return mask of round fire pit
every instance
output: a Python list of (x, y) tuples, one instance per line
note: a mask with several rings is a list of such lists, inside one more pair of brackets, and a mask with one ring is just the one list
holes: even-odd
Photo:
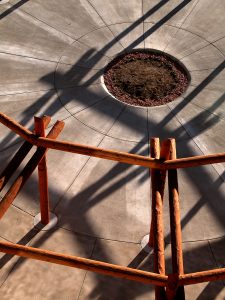
[(190, 80), (190, 76), (186, 68), (178, 60), (167, 54), (156, 50), (137, 50), (124, 54), (118, 56), (109, 63), (104, 72), (104, 83), (109, 93), (117, 99), (128, 104), (138, 106), (148, 106), (146, 107), (162, 105), (170, 102), (182, 94), (183, 94), (188, 86)]

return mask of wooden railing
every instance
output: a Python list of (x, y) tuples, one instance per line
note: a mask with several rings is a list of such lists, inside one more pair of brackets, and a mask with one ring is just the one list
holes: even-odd
[(75, 153), (85, 155), (97, 157), (105, 159), (112, 160), (124, 163), (144, 166), (150, 168), (164, 169), (185, 168), (198, 166), (203, 165), (225, 162), (225, 152), (216, 154), (201, 156), (197, 156), (175, 159), (162, 161), (159, 159), (157, 159), (123, 152), (103, 149), (86, 145), (79, 144), (63, 141), (56, 141), (51, 139), (47, 137), (38, 137), (30, 131), (19, 124), (4, 114), (0, 113), (0, 122), (32, 144), (41, 147)]
[[(37, 146), (37, 150), (20, 173), (6, 193), (0, 203), (0, 219), (2, 218), (36, 167), (38, 167), (38, 172), (40, 196), (40, 201), (41, 221), (44, 225), (48, 224), (50, 211), (48, 195), (48, 189), (46, 155), (47, 149), (52, 149), (96, 157), (125, 163), (135, 165), (140, 165), (149, 168), (151, 173), (152, 201), (152, 216), (149, 241), (149, 245), (154, 248), (154, 272), (148, 272), (94, 260), (62, 254), (51, 251), (0, 241), (0, 251), (6, 253), (81, 269), (88, 270), (98, 273), (115, 277), (127, 279), (155, 285), (155, 299), (185, 299), (184, 286), (198, 283), (225, 279), (225, 268), (211, 270), (186, 274), (184, 274), (182, 246), (182, 234), (181, 230), (178, 185), (177, 169), (225, 162), (225, 152), (217, 154), (182, 158), (176, 158), (176, 145), (174, 139), (169, 139), (160, 144), (159, 138), (152, 138), (150, 142), (151, 157), (147, 157), (128, 153), (99, 148), (63, 141), (56, 140), (65, 125), (62, 121), (57, 121), (45, 138), (45, 130), (51, 119), (50, 117), (45, 116), (42, 118), (35, 117), (35, 129), (33, 133), (4, 114), (0, 112), (0, 122), (22, 137), (25, 141), (0, 175), (0, 191), (3, 189), (9, 180), (33, 146)], [(172, 264), (172, 274), (166, 274), (165, 268), (164, 245), (163, 218), (163, 203), (165, 180), (168, 172), (169, 202), (171, 242)]]

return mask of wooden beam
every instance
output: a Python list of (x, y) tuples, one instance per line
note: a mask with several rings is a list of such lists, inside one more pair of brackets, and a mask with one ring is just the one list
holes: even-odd
[(203, 165), (225, 162), (225, 152), (221, 153), (214, 154), (201, 156), (196, 156), (163, 161), (139, 155), (122, 152), (94, 147), (81, 144), (78, 144), (65, 141), (55, 141), (51, 139), (41, 137), (37, 138), (34, 134), (4, 114), (0, 113), (0, 122), (9, 128), (29, 142), (36, 146), (68, 152), (91, 156), (120, 162), (124, 163), (137, 165), (144, 166), (149, 168), (166, 169), (173, 169), (195, 167)]
[[(15, 172), (23, 160), (32, 148), (33, 144), (30, 143), (26, 141), (22, 145), (13, 157), (7, 166), (2, 172), (0, 176), (0, 191), (2, 190), (9, 180), (13, 174), (13, 172)], [(46, 128), (50, 122), (51, 118), (47, 116), (43, 116), (43, 121), (45, 129)]]
[[(165, 160), (169, 159), (170, 155), (170, 141), (168, 140), (166, 140), (162, 142), (162, 145), (160, 151), (160, 156), (156, 158), (158, 159)], [(165, 185), (166, 175), (166, 170), (160, 170), (161, 191), (161, 196), (163, 200), (164, 194)], [(151, 223), (149, 239), (149, 246), (152, 247), (153, 247), (154, 241), (153, 228), (152, 221)], [(155, 148), (161, 147), (158, 145), (159, 141), (160, 140), (154, 140), (157, 141), (157, 146), (153, 141), (153, 147), (154, 148), (150, 147), (150, 153), (153, 158), (155, 154), (157, 149)]]
[[(158, 159), (160, 158), (159, 152), (160, 146), (160, 142), (159, 138), (152, 138), (150, 141), (150, 157)], [(153, 204), (152, 202), (151, 219), (150, 230), (149, 239), (149, 243), (148, 243), (150, 247), (154, 247), (154, 237), (153, 220)], [(150, 174), (150, 178), (152, 178), (152, 171), (153, 170), (149, 169)], [(152, 182), (151, 184), (151, 189), (152, 187)], [(158, 158), (157, 156), (158, 154)]]
[[(153, 237), (154, 259), (154, 272), (160, 274), (165, 275), (165, 267), (164, 246), (164, 240), (163, 217), (163, 207), (162, 190), (163, 184), (162, 186), (161, 179), (160, 170), (155, 169), (151, 169), (151, 179), (152, 201), (152, 225)], [(160, 142), (158, 138), (152, 138), (150, 142), (151, 156), (158, 159), (160, 158)], [(165, 295), (165, 288), (156, 286), (155, 289), (155, 300), (161, 300), (166, 299)]]
[[(184, 300), (185, 296), (184, 287), (182, 286), (178, 286), (178, 277), (184, 273), (183, 261), (182, 244), (182, 236), (180, 218), (179, 195), (178, 186), (177, 169), (168, 170), (168, 179), (169, 197), (170, 219), (171, 244), (172, 261), (172, 265), (173, 273), (171, 277), (172, 279), (172, 285), (168, 281), (167, 292), (167, 300), (173, 299), (177, 299)], [(170, 155), (169, 159), (176, 159), (176, 144), (175, 139), (169, 139), (170, 147)]]
[(225, 279), (225, 268), (219, 268), (221, 269), (217, 269), (204, 271), (192, 273), (181, 275), (179, 276), (179, 280), (178, 284), (182, 286), (183, 285), (189, 285), (201, 283), (205, 282), (209, 282), (223, 280)]
[[(166, 140), (162, 142), (162, 145), (160, 151), (160, 156), (156, 158), (158, 159), (165, 160), (169, 159), (170, 155), (170, 144), (169, 140)], [(161, 185), (161, 192), (162, 198), (164, 197), (164, 193), (166, 176), (166, 170), (162, 170), (160, 171)], [(155, 140), (156, 141), (152, 143), (152, 148), (150, 145), (150, 154), (153, 158), (156, 152), (156, 149), (160, 147), (158, 138), (154, 138)], [(150, 233), (149, 238), (149, 246), (152, 247), (153, 247), (153, 239), (154, 241), (153, 232), (153, 226), (151, 221)]]
[[(0, 203), (0, 219), (1, 219), (8, 209), (26, 182), (27, 180), (33, 172), (44, 155), (48, 149), (42, 148), (38, 148), (37, 150), (24, 168), (14, 182), (5, 195)], [(49, 137), (53, 139), (57, 137), (60, 133), (62, 130), (64, 126), (64, 122), (59, 121), (58, 120), (49, 133), (48, 136)]]
[[(50, 216), (50, 207), (49, 202), (48, 185), (47, 164), (46, 155), (45, 153), (43, 157), (38, 164), (38, 180), (39, 184), (40, 202), (41, 223), (45, 225), (49, 224)], [(46, 126), (44, 118), (34, 117), (35, 129), (35, 135), (45, 137), (45, 128)], [(51, 119), (49, 116), (49, 123)]]
[[(49, 125), (51, 121), (51, 117), (46, 115), (45, 115), (42, 117), (41, 118), (43, 122), (44, 129), (46, 129), (48, 125)], [(40, 117), (36, 117), (34, 118), (38, 118)], [(35, 133), (37, 134), (36, 131)]]
[(62, 254), (47, 250), (39, 249), (35, 248), (1, 241), (0, 244), (0, 251), (6, 253), (19, 256), (38, 260), (53, 263), (71, 267), (77, 268), (115, 277), (119, 278), (123, 278), (140, 282), (149, 284), (153, 284), (159, 286), (165, 286), (167, 281), (167, 276), (157, 274), (140, 270), (130, 268), (98, 261), (93, 260), (70, 255)]

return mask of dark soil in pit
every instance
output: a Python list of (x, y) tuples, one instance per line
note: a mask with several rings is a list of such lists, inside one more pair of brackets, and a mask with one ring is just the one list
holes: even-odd
[(170, 102), (182, 94), (187, 88), (189, 81), (189, 77), (186, 70), (174, 59), (164, 53), (140, 50), (127, 54), (123, 54), (112, 61), (106, 68), (104, 74), (104, 82), (109, 92), (120, 101), (133, 105), (142, 106), (155, 106), (164, 104)]

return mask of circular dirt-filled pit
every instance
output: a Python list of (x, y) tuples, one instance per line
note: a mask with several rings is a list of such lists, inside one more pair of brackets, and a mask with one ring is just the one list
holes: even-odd
[(104, 83), (109, 93), (119, 100), (128, 104), (138, 106), (156, 106), (165, 104), (182, 95), (188, 86), (190, 80), (190, 76), (186, 68), (178, 60), (167, 54), (156, 50), (137, 50), (124, 54), (118, 56), (109, 63), (104, 72)]

